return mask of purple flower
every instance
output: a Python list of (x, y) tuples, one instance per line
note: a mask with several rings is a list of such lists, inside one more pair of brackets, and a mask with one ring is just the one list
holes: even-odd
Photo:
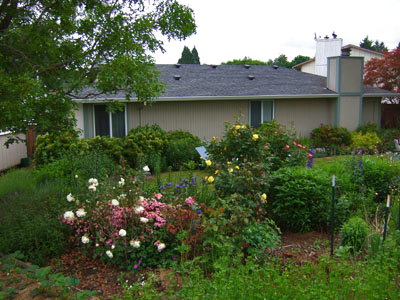
[(203, 213), (201, 209), (198, 209), (197, 212), (198, 214), (202, 214)]
[(139, 259), (138, 262), (138, 264), (141, 264), (142, 262), (143, 261)]
[(167, 185), (167, 187), (169, 187), (173, 185), (172, 183), (168, 182)]
[(174, 255), (172, 258), (173, 261), (176, 261), (176, 257)]
[(138, 269), (138, 265), (135, 264), (133, 268), (136, 269)]
[(166, 187), (164, 185), (160, 185), (159, 190), (165, 190)]

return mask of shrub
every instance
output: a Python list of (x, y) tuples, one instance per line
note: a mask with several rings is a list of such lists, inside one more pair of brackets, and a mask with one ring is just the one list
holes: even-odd
[(89, 139), (84, 140), (83, 142), (86, 142), (91, 152), (103, 153), (112, 158), (115, 162), (119, 163), (123, 157), (123, 142), (121, 138), (110, 137), (102, 136), (96, 136), (96, 137)]
[(190, 161), (193, 161), (199, 163), (200, 161), (199, 156), (195, 148), (201, 145), (201, 142), (199, 138), (186, 131), (169, 131), (168, 134), (168, 143), (167, 148), (165, 153), (168, 166), (172, 166), (176, 170), (180, 169), (183, 166)]
[(155, 124), (151, 126), (146, 125), (137, 127), (130, 130), (125, 138), (133, 139), (142, 153), (149, 153), (156, 152), (162, 154), (164, 154), (168, 142), (167, 133), (161, 129), (159, 125)]
[(358, 150), (361, 150), (367, 153), (373, 154), (378, 152), (378, 149), (381, 143), (381, 141), (379, 138), (376, 133), (372, 133), (368, 132), (364, 134), (360, 133), (362, 132), (357, 133), (357, 132), (352, 135), (352, 148), (354, 148)]
[(351, 133), (346, 128), (329, 125), (320, 124), (321, 126), (312, 130), (311, 135), (312, 144), (314, 148), (325, 148), (332, 153), (335, 151), (344, 151), (352, 144)]
[(359, 132), (363, 134), (363, 135), (367, 133), (375, 133), (377, 134), (379, 130), (378, 128), (378, 124), (376, 123), (366, 123), (368, 124), (359, 125), (356, 130), (356, 132)]
[(352, 217), (345, 223), (343, 225), (340, 231), (341, 245), (350, 247), (353, 253), (357, 253), (364, 250), (366, 246), (367, 242), (368, 233), (367, 232), (367, 226), (366, 222), (359, 217)]
[(330, 186), (331, 180), (327, 172), (320, 169), (311, 169), (296, 167), (289, 167), (279, 169), (272, 174), (271, 186), (268, 204), (272, 211), (273, 217), (276, 222), (281, 228), (296, 232), (305, 232), (328, 227), (327, 223), (329, 212), (329, 208)]
[(395, 150), (394, 143), (394, 139), (400, 139), (400, 129), (392, 129), (386, 128), (388, 129), (380, 129), (378, 133), (379, 138), (380, 138), (382, 143), (381, 145), (380, 152), (394, 151)]

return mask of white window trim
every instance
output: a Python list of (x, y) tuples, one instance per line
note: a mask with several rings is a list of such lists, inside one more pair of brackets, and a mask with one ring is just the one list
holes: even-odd
[(271, 102), (273, 103), (272, 112), (272, 120), (275, 120), (275, 100), (273, 99), (271, 100), (253, 100), (249, 101), (249, 114), (248, 112), (249, 120), (249, 125), (251, 125), (251, 102), (252, 102), (260, 101), (261, 103), (261, 124), (264, 123), (264, 116), (263, 109), (264, 107), (263, 102)]
[[(103, 104), (93, 104), (92, 114), (93, 124), (93, 129), (94, 137), (98, 136), (96, 134), (95, 115), (95, 111), (94, 106), (97, 105), (105, 105)], [(127, 134), (127, 104), (124, 104), (124, 113), (125, 131), (125, 137)], [(112, 114), (113, 113), (109, 112), (109, 137), (113, 137), (112, 132)]]

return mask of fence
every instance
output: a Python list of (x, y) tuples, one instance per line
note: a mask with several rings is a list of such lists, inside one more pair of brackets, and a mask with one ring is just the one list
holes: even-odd
[(385, 128), (400, 128), (400, 104), (382, 104), (382, 105), (381, 126)]
[[(7, 148), (4, 144), (7, 140), (7, 139), (10, 134), (6, 133), (0, 133), (0, 172), (8, 168), (16, 166), (20, 164), (22, 158), (27, 158), (27, 148), (26, 144), (21, 142), (17, 144), (18, 143), (13, 143)], [(19, 137), (25, 139), (24, 135), (20, 135)]]

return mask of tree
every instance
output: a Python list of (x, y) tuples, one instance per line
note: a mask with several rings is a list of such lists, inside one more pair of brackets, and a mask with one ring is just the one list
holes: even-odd
[(287, 59), (286, 55), (282, 54), (273, 60), (269, 59), (267, 63), (267, 65), (275, 65), (283, 67), (289, 67), (290, 62)]
[(223, 65), (268, 65), (266, 64), (268, 63), (257, 60), (254, 60), (249, 57), (246, 56), (242, 59), (234, 59), (234, 60), (221, 63)]
[[(364, 84), (374, 85), (378, 87), (398, 93), (400, 93), (400, 49), (398, 48), (388, 52), (384, 52), (384, 58), (380, 59), (374, 58), (367, 62), (365, 66), (364, 75)], [(392, 102), (399, 102), (399, 97), (392, 99)]]
[(159, 49), (164, 51), (162, 42), (156, 38), (157, 31), (169, 39), (184, 39), (196, 31), (192, 10), (174, 0), (69, 0), (59, 1), (37, 0), (3, 0), (0, 4), (0, 130), (10, 130), (15, 133), (24, 132), (29, 124), (35, 123), (37, 132), (60, 132), (74, 127), (74, 102), (71, 98), (79, 94), (79, 98), (92, 96), (98, 93), (114, 93), (119, 90), (125, 90), (127, 99), (134, 95), (141, 101), (151, 101), (163, 91), (163, 85), (158, 81), (159, 75), (150, 54)]
[(377, 40), (374, 42), (367, 37), (369, 36), (366, 36), (360, 43), (359, 45), (361, 48), (368, 49), (375, 51), (380, 52), (388, 51), (388, 49), (385, 45), (384, 42), (380, 42)]
[(196, 48), (194, 46), (191, 52), (187, 46), (184, 46), (181, 57), (178, 61), (178, 64), (200, 64), (200, 61), (198, 53)]
[(295, 57), (290, 63), (290, 68), (291, 68), (296, 65), (304, 62), (310, 60), (310, 57), (301, 55), (299, 55)]
[(200, 60), (197, 49), (194, 47), (196, 46), (194, 46), (191, 53), (192, 53), (193, 61), (194, 64), (200, 64)]

